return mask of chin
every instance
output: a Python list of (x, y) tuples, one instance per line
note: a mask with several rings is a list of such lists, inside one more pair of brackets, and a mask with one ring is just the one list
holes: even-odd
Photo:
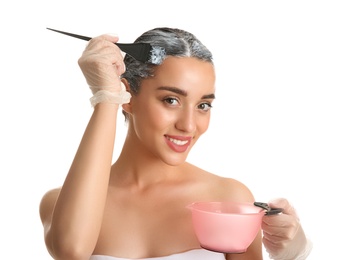
[(180, 154), (175, 155), (177, 156), (172, 156), (172, 155), (168, 158), (163, 158), (163, 161), (167, 164), (171, 166), (179, 166), (186, 162), (187, 157), (187, 153), (184, 153)]

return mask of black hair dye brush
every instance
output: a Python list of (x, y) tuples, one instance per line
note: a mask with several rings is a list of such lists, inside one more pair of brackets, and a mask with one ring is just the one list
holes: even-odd
[[(141, 62), (150, 63), (156, 65), (157, 65), (161, 64), (165, 56), (165, 49), (161, 47), (157, 46), (152, 46), (151, 44), (147, 43), (115, 43), (121, 50), (131, 56), (135, 59)], [(57, 30), (49, 28), (46, 29), (53, 31), (73, 37), (87, 41), (91, 40), (93, 38), (89, 37), (75, 34)]]

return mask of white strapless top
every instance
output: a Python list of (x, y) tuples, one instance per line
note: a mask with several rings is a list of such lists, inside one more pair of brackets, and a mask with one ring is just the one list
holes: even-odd
[[(150, 260), (148, 259), (157, 260), (225, 260), (225, 257), (223, 253), (218, 253), (203, 249), (194, 249), (188, 251), (170, 255), (161, 257), (145, 258), (140, 258), (136, 260)], [(90, 259), (91, 260), (130, 260), (132, 259), (124, 258), (120, 258), (111, 256), (97, 255), (92, 255)]]

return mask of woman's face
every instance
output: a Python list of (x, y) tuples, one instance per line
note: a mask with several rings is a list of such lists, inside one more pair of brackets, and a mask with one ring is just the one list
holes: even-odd
[(214, 99), (215, 87), (215, 72), (212, 64), (195, 58), (181, 57), (168, 57), (162, 64), (155, 69), (154, 77), (149, 78), (142, 81), (140, 91), (138, 95), (132, 97), (131, 108), (130, 127), (132, 127), (136, 136), (143, 145), (153, 154), (160, 158), (168, 164), (172, 165), (176, 165), (185, 161), (191, 148), (202, 134), (206, 131), (209, 125), (211, 104)]

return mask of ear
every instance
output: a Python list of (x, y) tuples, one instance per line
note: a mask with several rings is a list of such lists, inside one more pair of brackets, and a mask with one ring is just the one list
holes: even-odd
[[(131, 114), (132, 114), (132, 109), (131, 102), (132, 104), (132, 99), (130, 99), (129, 103), (123, 104), (122, 103), (122, 108), (126, 113)], [(122, 78), (121, 81), (124, 85), (127, 92), (131, 93), (130, 88), (130, 86), (128, 82), (125, 78)]]

